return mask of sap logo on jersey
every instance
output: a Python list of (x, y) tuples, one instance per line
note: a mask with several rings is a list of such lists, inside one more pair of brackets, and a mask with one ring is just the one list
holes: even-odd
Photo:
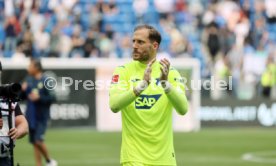
[(141, 95), (136, 99), (135, 104), (136, 109), (149, 109), (157, 102), (161, 95), (162, 94), (157, 94), (155, 95)]

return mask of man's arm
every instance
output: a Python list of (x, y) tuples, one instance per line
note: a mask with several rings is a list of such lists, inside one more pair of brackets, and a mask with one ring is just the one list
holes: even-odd
[(136, 99), (136, 95), (134, 93), (132, 89), (126, 91), (119, 94), (114, 94), (110, 93), (110, 98), (109, 102), (110, 108), (112, 111), (112, 112), (116, 113), (118, 112), (125, 107), (131, 103)]
[(145, 70), (144, 76), (144, 80), (141, 82), (135, 87), (133, 89), (129, 88), (129, 83), (125, 76), (126, 75), (125, 70), (121, 68), (117, 68), (117, 69), (113, 75), (113, 77), (115, 76), (118, 78), (113, 80), (110, 88), (109, 100), (109, 104), (111, 109), (114, 113), (120, 112), (119, 111), (127, 106), (133, 102), (136, 98), (138, 96), (147, 88), (150, 82), (151, 76), (151, 68), (152, 64), (156, 61), (155, 60), (154, 58), (148, 65), (146, 69)]
[(38, 102), (45, 104), (50, 104), (55, 101), (55, 96), (54, 91), (51, 91), (47, 89), (44, 87), (42, 92), (39, 94), (39, 98)]
[(27, 134), (28, 134), (28, 124), (26, 119), (24, 115), (19, 115), (15, 117), (15, 128), (10, 129), (9, 134), (9, 136), (13, 139), (19, 139), (23, 137)]
[(26, 119), (24, 115), (23, 115), (21, 110), (18, 104), (17, 103), (14, 110), (15, 112), (15, 128), (10, 129), (9, 134), (9, 136), (13, 139), (18, 139), (24, 137), (28, 132), (28, 124)]
[(22, 89), (21, 93), (19, 95), (20, 99), (24, 100), (28, 98), (27, 94), (26, 90), (27, 92), (27, 89), (28, 85), (26, 79), (21, 85), (21, 89)]
[(29, 77), (28, 76), (24, 82), (23, 82), (21, 86), (22, 88), (22, 92), (20, 94), (20, 98), (26, 100), (24, 99), (28, 99), (34, 102), (35, 102), (43, 104), (50, 104), (56, 100), (56, 98), (54, 92), (55, 91), (49, 90), (43, 85), (44, 80), (43, 78), (41, 82), (43, 86), (43, 88), (41, 90), (37, 89), (37, 91), (35, 91), (27, 92), (28, 87), (28, 83), (31, 78)]
[(188, 109), (188, 103), (185, 93), (181, 90), (177, 88), (177, 90), (175, 87), (168, 84), (168, 86), (171, 86), (169, 91), (166, 94), (168, 98), (177, 112), (181, 115), (185, 115), (187, 113)]
[(160, 78), (161, 84), (165, 91), (166, 95), (173, 106), (177, 112), (181, 115), (185, 115), (188, 110), (188, 102), (185, 93), (185, 88), (183, 82), (181, 81), (182, 79), (179, 73), (175, 70), (171, 70), (170, 74), (169, 75), (170, 64), (168, 60), (166, 59), (162, 59), (160, 62), (161, 66), (162, 64), (161, 70), (161, 74)]

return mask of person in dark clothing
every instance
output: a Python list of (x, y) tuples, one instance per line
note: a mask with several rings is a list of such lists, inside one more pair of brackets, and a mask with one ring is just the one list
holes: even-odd
[(27, 77), (22, 85), (22, 89), (24, 92), (22, 96), (27, 99), (27, 104), (26, 117), (29, 124), (29, 139), (30, 143), (34, 145), (34, 151), (36, 166), (41, 166), (42, 162), (41, 158), (42, 156), (46, 159), (47, 166), (57, 166), (57, 162), (55, 160), (51, 159), (48, 151), (46, 146), (44, 142), (44, 135), (46, 131), (47, 127), (47, 123), (49, 119), (50, 115), (50, 106), (55, 99), (54, 95), (44, 86), (44, 82), (47, 78), (43, 75), (41, 62), (39, 60), (31, 59), (30, 64), (28, 68), (28, 72), (29, 76)]
[(207, 40), (207, 44), (209, 52), (213, 60), (217, 57), (216, 56), (220, 50), (220, 44), (219, 33), (217, 25), (215, 23), (211, 23), (208, 27), (208, 30), (209, 34)]

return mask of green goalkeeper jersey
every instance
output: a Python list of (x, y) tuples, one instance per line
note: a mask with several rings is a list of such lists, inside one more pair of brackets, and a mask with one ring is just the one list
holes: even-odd
[(176, 165), (176, 161), (173, 143), (173, 135), (172, 116), (173, 106), (176, 110), (176, 111), (183, 115), (187, 112), (188, 104), (185, 94), (185, 90), (183, 80), (177, 70), (170, 68), (168, 80), (172, 86), (170, 92), (166, 94), (160, 83), (160, 79), (159, 79), (161, 72), (159, 62), (155, 62), (152, 66), (151, 81), (150, 85), (138, 96), (135, 96), (133, 89), (139, 82), (143, 80), (144, 72), (147, 66), (137, 61), (133, 61), (125, 65), (117, 67), (113, 75), (110, 91), (110, 107), (115, 112), (121, 111), (122, 119), (122, 130), (121, 163), (130, 162), (139, 162), (151, 165)]

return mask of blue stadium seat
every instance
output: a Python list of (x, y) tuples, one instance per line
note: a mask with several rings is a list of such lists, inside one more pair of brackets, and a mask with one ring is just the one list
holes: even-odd
[(185, 17), (186, 17), (184, 12), (178, 12), (174, 14), (176, 23), (179, 24), (181, 24), (185, 22)]
[(133, 9), (132, 4), (124, 3), (119, 4), (118, 6), (120, 13), (133, 13), (134, 12)]
[(119, 4), (125, 3), (126, 4), (132, 4), (132, 0), (116, 0), (116, 3)]
[(90, 18), (91, 20), (90, 15), (89, 13), (83, 13), (81, 16), (81, 25), (85, 31), (86, 30), (89, 28), (90, 24)]
[(79, 0), (78, 3), (85, 4), (93, 4), (97, 3), (98, 0)]
[(150, 10), (150, 9), (145, 13), (144, 18), (145, 23), (152, 24), (158, 24), (159, 22), (159, 14), (154, 10)]
[(136, 22), (136, 18), (134, 14), (132, 13), (128, 13), (130, 14), (122, 14), (118, 15), (118, 21), (124, 23), (135, 23)]
[(117, 16), (113, 15), (104, 15), (103, 20), (105, 23), (109, 23), (110, 24), (118, 22), (117, 21)]

